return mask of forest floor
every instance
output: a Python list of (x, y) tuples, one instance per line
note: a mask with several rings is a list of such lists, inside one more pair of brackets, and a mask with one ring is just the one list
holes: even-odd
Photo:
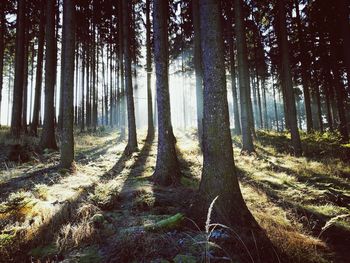
[[(191, 198), (195, 193), (200, 180), (202, 157), (193, 131), (176, 132), (178, 153), (182, 173), (181, 186), (165, 188), (153, 186), (151, 179), (156, 160), (156, 140), (150, 142), (140, 139), (139, 144), (140, 151), (128, 157), (122, 154), (127, 142), (119, 139), (118, 132), (109, 130), (88, 134), (77, 134), (75, 143), (77, 172), (73, 175), (59, 168), (59, 152), (41, 152), (37, 150), (38, 138), (28, 137), (15, 141), (7, 137), (8, 129), (2, 128), (0, 132), (0, 262), (200, 262), (208, 259), (212, 262), (228, 262), (236, 260), (231, 253), (226, 254), (214, 245), (226, 236), (219, 228), (210, 235), (197, 229), (196, 224), (186, 217), (180, 223), (161, 227), (163, 220), (179, 218), (179, 213), (188, 214)], [(290, 155), (288, 135), (281, 133), (259, 131), (256, 136), (256, 154), (249, 156), (240, 153), (240, 142), (238, 137), (233, 137), (235, 161), (243, 195), (249, 208), (259, 223), (266, 231), (273, 244), (286, 255), (280, 262), (348, 262), (350, 255), (350, 145), (342, 145), (337, 136), (329, 133), (307, 135), (302, 133), (302, 141), (305, 152), (304, 157), (297, 158)], [(145, 131), (139, 131), (139, 139), (146, 136)]]

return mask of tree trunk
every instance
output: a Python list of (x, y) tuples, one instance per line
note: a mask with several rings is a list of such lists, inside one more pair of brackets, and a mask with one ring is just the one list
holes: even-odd
[(74, 168), (74, 147), (73, 124), (73, 111), (74, 89), (74, 70), (75, 48), (75, 0), (65, 0), (63, 4), (63, 24), (65, 35), (63, 44), (62, 42), (62, 47), (64, 48), (62, 61), (65, 63), (62, 66), (63, 82), (61, 86), (63, 97), (63, 106), (61, 144), (61, 165), (63, 168), (70, 169)]
[(344, 54), (344, 58), (346, 66), (347, 78), (347, 85), (349, 95), (350, 93), (350, 48), (349, 50), (350, 44), (350, 38), (349, 11), (349, 2), (346, 0), (337, 0), (339, 1), (335, 1), (337, 5), (339, 14), (340, 14), (340, 19), (339, 23), (341, 27), (342, 32), (343, 44)]
[(4, 53), (5, 45), (4, 40), (6, 24), (5, 12), (4, 3), (3, 1), (0, 1), (0, 128), (1, 126), (1, 109), (2, 97), (3, 81), (4, 61)]
[[(233, 33), (234, 28), (230, 27), (228, 30), (229, 34), (229, 40), (228, 40), (230, 56), (230, 69), (231, 81), (231, 85), (233, 100), (233, 110), (235, 129), (235, 133), (236, 135), (240, 135), (242, 134), (241, 130), (241, 126), (239, 113), (239, 109), (237, 91), (236, 73), (235, 56)], [(232, 25), (234, 14), (234, 9), (231, 14), (230, 17), (231, 18), (230, 22)]]
[(85, 93), (85, 80), (86, 56), (85, 45), (85, 41), (82, 47), (83, 51), (82, 52), (82, 75), (81, 82), (82, 80), (81, 87), (81, 124), (80, 122), (81, 129), (80, 127), (81, 132), (84, 132), (85, 128), (85, 97), (84, 99)]
[(349, 135), (347, 126), (347, 122), (345, 110), (345, 103), (346, 93), (344, 85), (341, 76), (339, 65), (339, 61), (335, 53), (336, 53), (337, 47), (335, 42), (333, 41), (336, 39), (334, 35), (333, 36), (331, 32), (331, 37), (330, 41), (331, 45), (331, 58), (332, 70), (334, 81), (336, 103), (339, 119), (339, 125), (338, 129), (341, 135), (343, 141), (345, 142), (349, 140)]
[(25, 16), (26, 0), (18, 0), (17, 20), (16, 27), (16, 39), (15, 62), (15, 74), (14, 87), (13, 102), (12, 113), (11, 130), (11, 134), (15, 137), (19, 137), (21, 132), (22, 116), (23, 95), (24, 73), (24, 59), (25, 45), (23, 45), (25, 38), (25, 27), (26, 29), (25, 20)]
[(288, 119), (288, 124), (290, 129), (293, 151), (296, 156), (302, 155), (302, 150), (299, 132), (297, 122), (297, 118), (295, 98), (293, 87), (289, 56), (289, 47), (287, 35), (286, 21), (285, 0), (279, 0), (277, 5), (278, 9), (278, 30), (280, 42), (279, 45), (282, 62), (282, 66), (281, 70), (282, 76), (281, 75), (282, 84), (285, 88), (285, 95), (286, 104)]
[(194, 39), (194, 56), (193, 60), (195, 72), (196, 86), (196, 98), (197, 120), (197, 134), (200, 146), (202, 149), (203, 127), (203, 74), (202, 70), (201, 51), (201, 41), (200, 30), (199, 11), (199, 7), (198, 0), (193, 0), (192, 3), (193, 17)]
[(275, 257), (272, 254), (272, 249), (266, 246), (271, 244), (248, 209), (242, 196), (235, 170), (229, 120), (229, 116), (226, 87), (226, 80), (224, 58), (223, 37), (220, 22), (220, 11), (219, 2), (214, 0), (200, 0), (201, 43), (202, 51), (204, 90), (203, 152), (203, 166), (202, 179), (200, 185), (200, 192), (205, 204), (204, 209), (208, 209), (213, 200), (217, 198), (213, 208), (213, 213), (211, 216), (211, 222), (223, 224), (233, 229), (236, 234), (243, 238), (243, 242), (249, 247), (254, 244), (254, 238), (248, 238), (253, 235), (257, 240), (257, 251), (251, 253), (252, 261), (259, 258), (264, 262), (272, 262)]
[(136, 151), (138, 147), (137, 144), (136, 123), (135, 118), (134, 99), (133, 95), (132, 74), (131, 63), (132, 59), (130, 47), (131, 45), (131, 38), (130, 25), (132, 21), (130, 16), (132, 11), (132, 4), (127, 0), (123, 0), (123, 32), (124, 44), (125, 66), (125, 83), (127, 104), (128, 122), (128, 143), (126, 149), (126, 153), (130, 154)]
[(170, 100), (169, 91), (168, 66), (168, 37), (167, 32), (168, 0), (154, 0), (153, 20), (154, 32), (154, 48), (156, 71), (157, 104), (158, 122), (158, 143), (156, 168), (153, 177), (155, 183), (161, 185), (178, 184), (180, 177), (180, 171), (175, 146), (175, 139), (173, 132), (171, 121)]
[(28, 15), (25, 15), (25, 26), (24, 47), (24, 56), (23, 83), (23, 99), (22, 104), (23, 102), (22, 111), (22, 128), (25, 134), (29, 133), (28, 132), (27, 125), (27, 117), (28, 97), (28, 73), (29, 53), (29, 44), (30, 40), (29, 31), (29, 20)]
[(242, 0), (234, 0), (235, 9), (235, 23), (237, 52), (239, 81), (240, 91), (241, 113), (242, 142), (242, 152), (247, 152), (248, 154), (254, 152), (254, 148), (252, 136), (251, 118), (250, 115), (251, 107), (250, 88), (249, 73), (247, 51), (246, 34), (246, 30), (244, 22), (243, 11), (243, 4)]
[(301, 74), (303, 90), (304, 98), (304, 102), (306, 117), (307, 132), (309, 133), (312, 131), (313, 127), (312, 115), (310, 95), (310, 77), (308, 71), (307, 55), (308, 56), (305, 46), (304, 39), (305, 39), (303, 29), (301, 22), (299, 6), (299, 0), (295, 0), (297, 25), (298, 29), (298, 34), (300, 53), (301, 70)]
[(268, 116), (267, 107), (266, 89), (266, 80), (264, 76), (262, 80), (262, 86), (263, 106), (263, 110), (264, 122), (263, 120), (264, 125), (264, 129), (268, 130), (269, 128)]
[(154, 127), (153, 116), (152, 93), (151, 80), (152, 73), (152, 69), (151, 38), (151, 31), (150, 10), (150, 1), (152, 0), (146, 0), (146, 60), (147, 82), (147, 93), (148, 125), (147, 136), (148, 140), (152, 140), (154, 136), (155, 131)]
[(44, 120), (43, 131), (41, 136), (41, 140), (40, 144), (43, 149), (57, 149), (55, 134), (55, 130), (54, 119), (55, 115), (54, 108), (54, 98), (55, 82), (56, 66), (55, 59), (56, 61), (55, 46), (55, 1), (51, 0), (46, 0), (46, 26), (45, 31), (46, 39), (45, 74), (45, 103)]
[[(124, 14), (122, 10), (122, 1), (125, 1), (123, 0), (119, 1), (118, 2), (118, 14), (119, 24), (118, 29), (119, 53), (119, 64), (120, 76), (121, 92), (121, 96), (120, 117), (120, 135), (121, 139), (124, 139), (126, 133), (125, 129), (126, 119), (126, 115), (125, 111), (126, 111), (125, 89), (124, 68), (124, 63), (123, 32), (123, 18)], [(112, 101), (112, 96), (111, 99)]]
[(90, 92), (91, 88), (90, 77), (91, 70), (90, 69), (91, 60), (90, 53), (91, 55), (90, 44), (90, 39), (87, 40), (87, 44), (86, 51), (87, 49), (86, 60), (86, 122), (87, 130), (89, 130), (91, 126), (91, 106), (90, 101), (91, 97)]

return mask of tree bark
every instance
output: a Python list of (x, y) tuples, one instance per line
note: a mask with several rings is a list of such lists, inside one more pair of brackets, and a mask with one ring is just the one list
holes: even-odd
[(310, 94), (310, 78), (307, 67), (308, 69), (307, 57), (308, 55), (305, 47), (304, 38), (304, 34), (303, 27), (301, 23), (300, 13), (299, 6), (299, 1), (295, 0), (297, 25), (298, 29), (298, 35), (300, 52), (301, 72), (302, 83), (303, 89), (304, 99), (304, 103), (306, 116), (306, 120), (307, 132), (309, 133), (313, 130), (313, 125)]
[(121, 92), (120, 119), (120, 135), (121, 139), (124, 139), (126, 134), (125, 128), (126, 124), (126, 110), (125, 89), (124, 68), (124, 57), (123, 36), (123, 18), (124, 14), (122, 10), (122, 1), (125, 1), (123, 0), (119, 1), (118, 2), (118, 15), (119, 23), (118, 30), (119, 52), (119, 60), (120, 80)]
[(41, 136), (41, 140), (40, 144), (43, 149), (57, 149), (55, 134), (55, 127), (54, 120), (55, 116), (54, 107), (54, 100), (55, 82), (56, 66), (55, 59), (56, 61), (55, 46), (55, 0), (46, 0), (46, 26), (45, 30), (46, 40), (45, 81), (45, 103), (44, 120), (43, 131)]
[(63, 106), (61, 144), (61, 165), (63, 168), (70, 169), (74, 168), (74, 147), (73, 124), (74, 116), (73, 116), (74, 84), (74, 70), (75, 48), (75, 0), (65, 0), (63, 4), (63, 25), (65, 34), (63, 46), (64, 50), (61, 54), (65, 57), (61, 60), (65, 62), (62, 66), (63, 82), (61, 87), (64, 100), (63, 101)]
[(130, 25), (132, 21), (130, 16), (132, 11), (132, 4), (127, 0), (123, 0), (123, 34), (124, 43), (125, 67), (125, 84), (127, 104), (128, 122), (128, 143), (126, 149), (126, 153), (130, 154), (138, 150), (137, 140), (136, 125), (134, 103), (133, 91), (132, 78), (132, 72), (131, 65), (132, 57), (130, 48), (131, 44), (131, 38)]
[(286, 21), (285, 0), (279, 0), (277, 4), (278, 10), (278, 32), (280, 35), (279, 40), (280, 38), (279, 48), (282, 61), (282, 66), (281, 71), (282, 75), (281, 78), (282, 84), (285, 88), (285, 98), (288, 118), (288, 122), (291, 134), (292, 145), (294, 154), (298, 156), (302, 155), (302, 150), (300, 137), (297, 122), (297, 118), (295, 98), (293, 87), (291, 71), (289, 55), (289, 47), (287, 35)]
[(237, 52), (239, 81), (240, 91), (241, 113), (242, 142), (242, 152), (247, 152), (248, 154), (254, 152), (254, 148), (252, 136), (252, 121), (250, 115), (251, 107), (250, 88), (249, 73), (247, 52), (246, 33), (246, 29), (244, 23), (243, 10), (243, 4), (242, 0), (234, 0), (235, 18), (235, 23)]
[(151, 39), (151, 31), (150, 10), (150, 1), (152, 0), (146, 0), (146, 60), (147, 82), (147, 93), (148, 125), (147, 136), (148, 140), (152, 140), (155, 132), (153, 118), (152, 91), (151, 82), (152, 70), (152, 66)]
[(153, 7), (154, 7), (153, 14), (154, 40), (154, 48), (156, 71), (157, 105), (158, 121), (158, 143), (156, 169), (153, 175), (153, 179), (155, 183), (164, 186), (178, 183), (180, 178), (180, 171), (175, 146), (175, 139), (173, 132), (171, 121), (170, 100), (169, 91), (168, 66), (168, 37), (167, 33), (168, 5), (168, 0), (154, 0)]
[(15, 137), (19, 137), (21, 132), (22, 116), (23, 95), (24, 73), (24, 57), (25, 47), (24, 43), (25, 37), (25, 16), (26, 0), (18, 0), (17, 14), (16, 33), (16, 39), (15, 62), (15, 74), (14, 87), (13, 102), (12, 113), (11, 130), (11, 134)]
[(28, 73), (29, 53), (29, 44), (30, 40), (29, 31), (29, 18), (27, 14), (25, 16), (25, 23), (24, 44), (24, 59), (23, 64), (24, 62), (23, 77), (23, 99), (22, 104), (23, 102), (22, 111), (22, 128), (25, 134), (29, 133), (28, 132), (27, 123), (27, 117), (28, 97)]
[(199, 5), (198, 0), (192, 0), (192, 8), (194, 35), (194, 57), (193, 59), (195, 72), (196, 86), (196, 98), (197, 120), (197, 134), (200, 146), (202, 149), (203, 127), (203, 74), (202, 70), (201, 51), (201, 41), (200, 30), (199, 9)]
[(40, 115), (41, 97), (42, 84), (43, 66), (44, 45), (45, 43), (45, 15), (44, 17), (45, 12), (44, 10), (45, 5), (42, 5), (42, 8), (40, 13), (39, 32), (38, 41), (38, 45), (36, 69), (35, 93), (34, 99), (33, 114), (33, 120), (31, 126), (31, 133), (36, 136), (38, 136), (37, 130), (38, 128)]
[(5, 11), (4, 2), (2, 1), (0, 1), (0, 128), (1, 126), (1, 108), (2, 98), (3, 80), (4, 60), (4, 53), (5, 45), (4, 40), (6, 25)]
[(201, 43), (202, 51), (204, 90), (203, 152), (203, 164), (202, 177), (200, 185), (200, 192), (205, 204), (203, 214), (217, 197), (211, 216), (211, 222), (223, 224), (233, 229), (236, 234), (243, 238), (243, 242), (249, 247), (254, 244), (253, 238), (248, 238), (252, 235), (257, 238), (257, 251), (251, 253), (251, 261), (259, 258), (264, 262), (272, 262), (275, 257), (272, 254), (269, 241), (249, 211), (242, 196), (235, 170), (229, 120), (229, 115), (227, 99), (225, 67), (224, 62), (224, 56), (223, 39), (220, 21), (220, 9), (219, 2), (214, 0), (200, 0)]

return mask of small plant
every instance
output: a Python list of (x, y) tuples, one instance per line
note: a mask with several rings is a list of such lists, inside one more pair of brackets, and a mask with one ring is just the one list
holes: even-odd
[(97, 206), (102, 209), (108, 210), (109, 209), (113, 208), (117, 203), (119, 199), (120, 188), (113, 182), (109, 184), (100, 184), (96, 186), (94, 193), (90, 194), (89, 199)]

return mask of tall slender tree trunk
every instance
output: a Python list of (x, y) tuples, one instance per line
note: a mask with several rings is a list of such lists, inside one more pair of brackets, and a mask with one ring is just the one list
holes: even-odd
[(275, 118), (276, 128), (277, 132), (281, 131), (279, 129), (279, 125), (278, 112), (276, 98), (275, 85), (276, 84), (272, 83), (273, 92), (274, 106), (274, 110)]
[(138, 147), (137, 144), (137, 140), (136, 125), (134, 103), (133, 91), (132, 78), (132, 72), (131, 65), (132, 57), (130, 48), (131, 44), (131, 35), (134, 35), (130, 31), (130, 24), (132, 23), (131, 18), (132, 7), (132, 3), (127, 0), (123, 0), (123, 32), (124, 44), (125, 66), (125, 83), (127, 104), (128, 122), (128, 143), (126, 149), (126, 153), (130, 154), (136, 151)]
[(347, 125), (347, 120), (345, 110), (345, 103), (346, 93), (345, 88), (343, 82), (341, 78), (338, 58), (337, 57), (335, 53), (336, 53), (337, 47), (335, 42), (334, 41), (334, 37), (336, 36), (332, 35), (330, 40), (331, 44), (331, 58), (332, 70), (334, 81), (335, 92), (336, 104), (338, 113), (339, 121), (339, 125), (338, 129), (341, 135), (343, 141), (345, 141), (345, 142), (349, 140), (349, 135)]
[(22, 128), (25, 134), (29, 133), (28, 132), (27, 123), (27, 117), (28, 97), (28, 73), (29, 53), (29, 44), (30, 40), (29, 31), (29, 19), (28, 15), (25, 15), (25, 26), (24, 47), (24, 59), (23, 64), (24, 62), (23, 77), (23, 93), (22, 120)]
[(307, 61), (308, 59), (307, 57), (308, 55), (305, 47), (304, 38), (305, 40), (303, 27), (301, 22), (299, 6), (299, 1), (295, 0), (297, 24), (298, 28), (298, 35), (300, 52), (301, 72), (303, 90), (304, 98), (304, 102), (306, 117), (306, 121), (307, 131), (308, 133), (312, 131), (313, 127), (312, 112), (311, 108), (310, 91), (310, 77), (308, 71), (308, 65)]
[(6, 25), (5, 11), (4, 2), (2, 1), (0, 1), (0, 128), (1, 126), (1, 109), (2, 97), (3, 81), (4, 61), (4, 53), (5, 45), (4, 40)]
[(118, 14), (119, 24), (118, 29), (119, 53), (119, 64), (121, 89), (121, 96), (120, 117), (120, 135), (121, 139), (124, 139), (126, 135), (125, 125), (126, 123), (126, 109), (125, 90), (124, 69), (124, 57), (123, 36), (123, 16), (125, 15), (122, 10), (122, 1), (125, 1), (123, 0), (119, 1), (118, 2)]
[(302, 150), (300, 137), (297, 122), (297, 117), (295, 100), (292, 79), (289, 56), (289, 47), (287, 35), (286, 21), (285, 0), (279, 0), (277, 4), (278, 10), (278, 30), (280, 41), (279, 45), (282, 62), (282, 68), (281, 70), (282, 74), (281, 79), (283, 84), (282, 84), (285, 88), (285, 93), (286, 105), (288, 117), (288, 122), (291, 134), (292, 145), (294, 154), (298, 156), (302, 155)]
[(93, 29), (92, 40), (92, 123), (93, 131), (96, 131), (97, 127), (97, 95), (96, 97), (97, 91), (97, 82), (96, 73), (97, 75), (96, 68), (96, 26), (93, 21), (92, 31)]
[(34, 44), (35, 46), (34, 40), (31, 45), (31, 63), (30, 84), (31, 96), (30, 94), (29, 117), (29, 127), (31, 127), (32, 119), (33, 100), (34, 86), (34, 65), (35, 55), (35, 51)]
[(168, 0), (154, 0), (153, 5), (153, 17), (154, 39), (156, 74), (157, 101), (158, 123), (158, 143), (156, 168), (153, 177), (155, 183), (161, 185), (178, 184), (180, 177), (180, 170), (176, 153), (175, 144), (175, 139), (173, 132), (171, 121), (170, 100), (169, 91), (168, 62), (169, 57), (168, 50), (168, 36), (167, 32), (168, 6)]
[(154, 136), (155, 131), (154, 127), (153, 116), (152, 93), (151, 81), (152, 71), (152, 66), (151, 39), (151, 31), (150, 10), (150, 1), (152, 0), (146, 0), (146, 60), (147, 82), (147, 99), (148, 125), (147, 136), (148, 140), (152, 140)]
[(55, 127), (54, 120), (55, 116), (54, 107), (54, 99), (56, 66), (55, 59), (56, 61), (55, 46), (55, 1), (51, 0), (46, 0), (46, 26), (45, 31), (46, 39), (45, 74), (45, 102), (44, 121), (43, 130), (40, 143), (42, 148), (57, 149), (55, 134)]
[(26, 29), (25, 20), (25, 16), (26, 0), (18, 0), (17, 12), (16, 35), (15, 65), (15, 74), (14, 87), (13, 102), (12, 113), (11, 130), (11, 134), (15, 137), (19, 137), (21, 132), (22, 116), (23, 95), (24, 73), (24, 59), (25, 47), (24, 43), (25, 39), (25, 27)]
[(73, 123), (74, 118), (73, 113), (74, 89), (74, 69), (75, 47), (75, 0), (65, 0), (63, 4), (63, 25), (65, 36), (62, 45), (64, 49), (63, 53), (64, 58), (61, 60), (65, 62), (62, 66), (63, 81), (61, 88), (63, 91), (63, 106), (61, 144), (61, 165), (63, 168), (70, 169), (74, 168), (74, 146)]
[(201, 51), (201, 40), (200, 31), (199, 8), (199, 0), (192, 0), (192, 8), (194, 35), (194, 57), (193, 59), (195, 72), (196, 86), (196, 98), (197, 120), (197, 133), (200, 146), (202, 149), (203, 127), (203, 74), (202, 70)]
[(87, 49), (86, 64), (86, 122), (87, 130), (89, 130), (91, 126), (91, 105), (90, 103), (91, 97), (90, 93), (91, 89), (90, 77), (91, 69), (90, 71), (91, 65), (91, 58), (90, 39), (88, 39), (87, 42), (88, 43), (87, 46), (86, 51)]
[[(231, 27), (228, 29), (229, 33), (229, 37), (228, 44), (229, 42), (230, 62), (230, 69), (231, 81), (231, 85), (233, 100), (233, 110), (235, 129), (235, 134), (238, 135), (242, 135), (241, 128), (238, 100), (237, 91), (236, 73), (235, 56), (234, 42), (233, 35), (234, 28), (232, 27)], [(230, 16), (232, 20), (233, 20), (234, 14), (234, 10), (233, 10), (231, 15)], [(232, 25), (232, 21), (230, 21)]]
[(340, 20), (339, 24), (340, 24), (342, 32), (343, 44), (344, 54), (344, 58), (346, 66), (347, 78), (347, 85), (348, 91), (347, 91), (350, 95), (350, 48), (349, 50), (350, 44), (350, 38), (349, 11), (349, 4), (347, 0), (338, 0), (334, 2), (336, 2), (340, 16)]
[(251, 107), (250, 88), (249, 73), (247, 51), (246, 34), (246, 30), (244, 22), (243, 11), (243, 4), (242, 0), (234, 0), (235, 17), (236, 43), (237, 49), (238, 69), (240, 92), (241, 114), (242, 142), (242, 152), (250, 153), (254, 152), (254, 148), (252, 136), (251, 117), (250, 116)]
[(263, 106), (263, 110), (264, 122), (263, 120), (264, 125), (264, 129), (268, 130), (269, 128), (268, 114), (267, 109), (267, 105), (266, 88), (266, 81), (265, 77), (263, 77), (262, 82), (262, 88)]
[(85, 129), (85, 97), (84, 99), (85, 93), (85, 80), (86, 62), (86, 56), (85, 45), (85, 41), (82, 47), (83, 51), (82, 52), (82, 69), (81, 88), (81, 127), (80, 129), (83, 133)]

